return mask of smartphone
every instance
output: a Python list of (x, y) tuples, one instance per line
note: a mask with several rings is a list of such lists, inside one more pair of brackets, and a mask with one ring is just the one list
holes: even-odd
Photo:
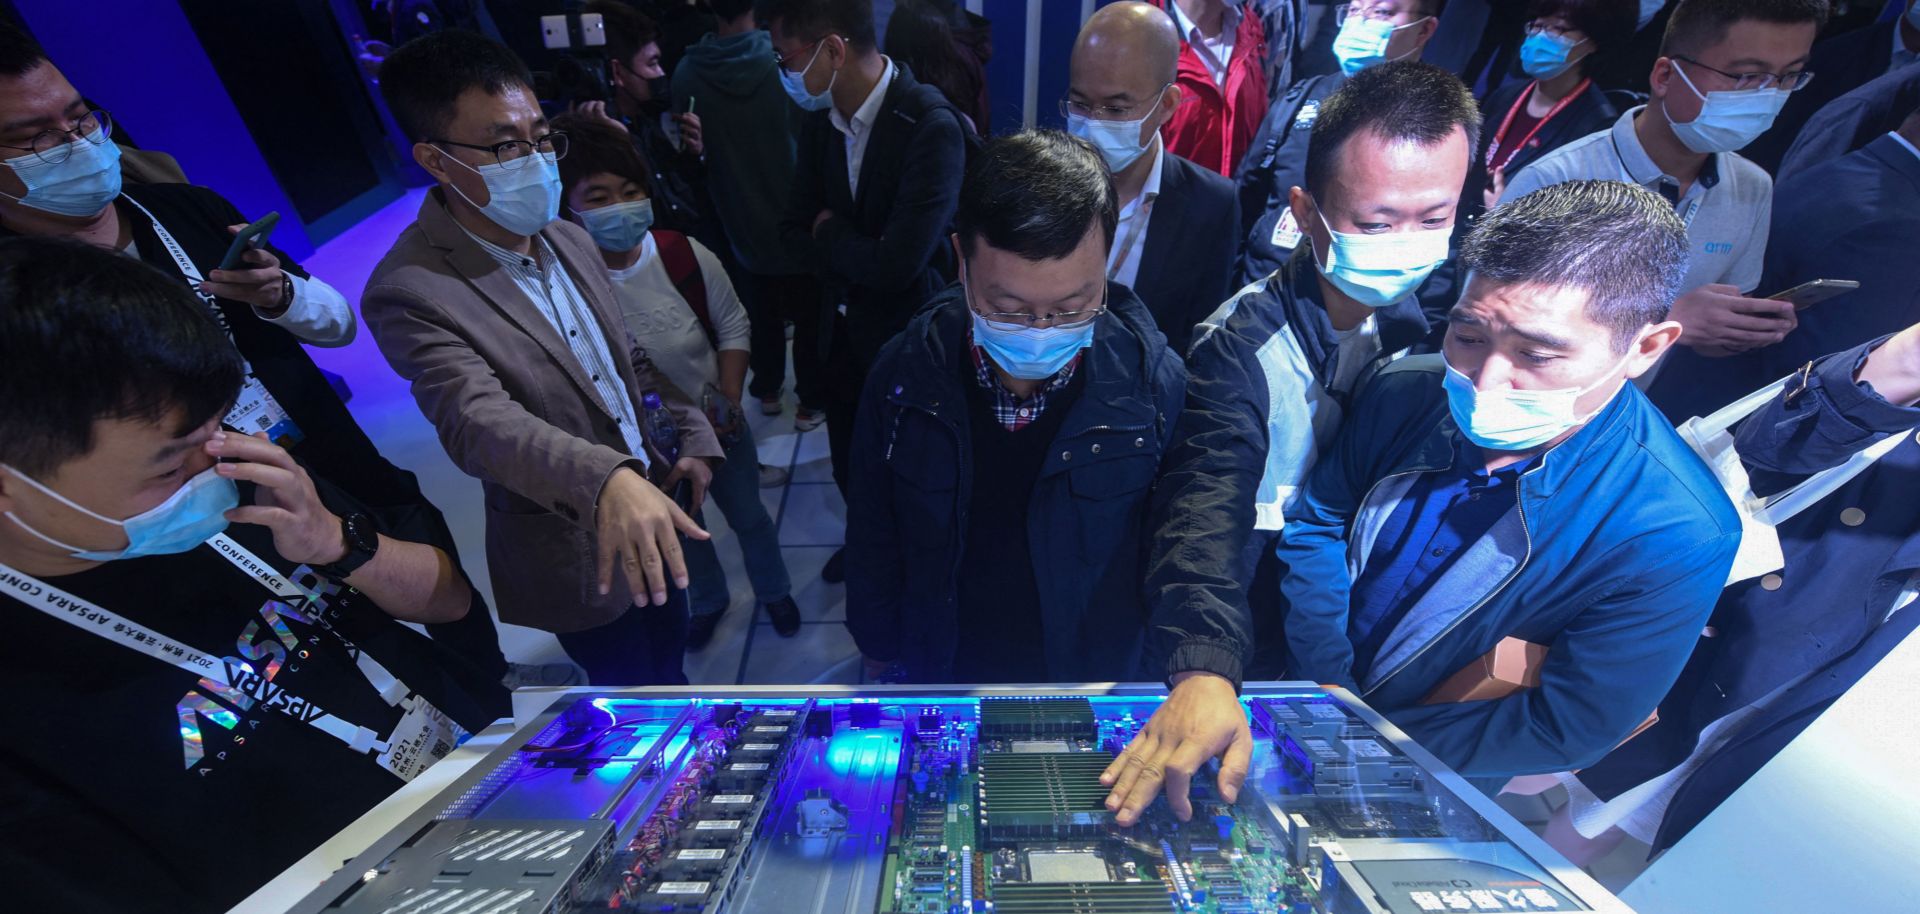
[(273, 211), (243, 228), (234, 238), (229, 248), (218, 267), (221, 270), (235, 270), (245, 265), (242, 258), (247, 251), (257, 249), (264, 245), (277, 225), (280, 217), (277, 211)]
[(1858, 281), (1826, 279), (1817, 279), (1770, 296), (1771, 300), (1790, 301), (1797, 309), (1803, 309), (1836, 296), (1858, 289), (1860, 285)]

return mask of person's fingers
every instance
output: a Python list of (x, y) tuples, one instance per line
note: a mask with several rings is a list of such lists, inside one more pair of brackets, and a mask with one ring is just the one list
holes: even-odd
[(1100, 783), (1106, 786), (1113, 786), (1121, 776), (1127, 756), (1142, 745), (1149, 737), (1146, 731), (1141, 731), (1121, 751), (1103, 772), (1100, 778)]
[(262, 269), (271, 271), (276, 276), (281, 272), (279, 260), (269, 251), (263, 248), (251, 248), (243, 254), (243, 260), (253, 264)]
[(1249, 729), (1243, 725), (1236, 729), (1235, 737), (1223, 756), (1217, 780), (1217, 791), (1228, 804), (1237, 802), (1240, 791), (1249, 774), (1254, 743)]
[(292, 513), (284, 508), (261, 506), (241, 506), (226, 512), (225, 516), (230, 522), (275, 527), (293, 523), (296, 519)]
[(262, 266), (248, 269), (214, 270), (206, 276), (206, 283), (210, 285), (228, 285), (248, 287), (259, 287), (272, 283), (276, 284), (280, 283), (281, 271), (276, 267), (270, 268)]
[(692, 482), (691, 499), (690, 503), (694, 512), (698, 512), (704, 503), (708, 486), (708, 481), (696, 478)]
[[(686, 569), (683, 550), (679, 543), (677, 535), (671, 524), (662, 525), (658, 543), (664, 562), (664, 576), (671, 581), (677, 588), (684, 589), (690, 584)], [(657, 592), (659, 599), (664, 603), (666, 593), (662, 590)]]
[(681, 533), (691, 538), (704, 541), (710, 539), (711, 535), (704, 530), (685, 512), (681, 510), (678, 505), (670, 505), (673, 526)]
[(1791, 301), (1751, 298), (1738, 298), (1731, 309), (1740, 313), (1769, 317), (1778, 320), (1796, 320), (1796, 309)]
[(625, 569), (633, 598), (638, 605), (646, 606), (664, 602), (664, 580), (662, 576), (662, 562), (656, 545), (650, 537), (642, 536), (633, 542)]
[(220, 457), (268, 465), (291, 471), (296, 469), (297, 465), (287, 451), (264, 437), (264, 433), (257, 435), (248, 435), (223, 430), (215, 433), (208, 443), (208, 453)]
[(1143, 732), (1116, 758), (1102, 777), (1102, 782), (1112, 788), (1105, 802), (1107, 810), (1114, 811), (1119, 809), (1138, 774), (1140, 768), (1157, 748), (1157, 741), (1149, 733)]
[(1209, 754), (1206, 746), (1193, 739), (1186, 739), (1177, 745), (1169, 757), (1165, 767), (1164, 789), (1170, 808), (1181, 822), (1192, 820), (1193, 811), (1190, 796), (1191, 777), (1205, 762)]
[(1159, 793), (1165, 781), (1166, 767), (1173, 755), (1173, 747), (1162, 740), (1153, 756), (1140, 766), (1138, 774), (1120, 808), (1116, 813), (1116, 822), (1126, 827), (1137, 823), (1142, 813)]
[(238, 462), (216, 464), (216, 475), (239, 481), (248, 481), (269, 489), (287, 493), (298, 493), (299, 480), (291, 471), (262, 463)]

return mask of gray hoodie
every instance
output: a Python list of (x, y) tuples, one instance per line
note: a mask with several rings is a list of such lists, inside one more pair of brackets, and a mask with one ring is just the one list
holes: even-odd
[(782, 88), (769, 36), (763, 29), (725, 37), (710, 33), (688, 49), (672, 75), (672, 96), (679, 111), (691, 106), (701, 121), (714, 205), (741, 264), (756, 274), (775, 275), (807, 272), (806, 265), (780, 244), (776, 223), (785, 208), (795, 169), (795, 134), (800, 112)]

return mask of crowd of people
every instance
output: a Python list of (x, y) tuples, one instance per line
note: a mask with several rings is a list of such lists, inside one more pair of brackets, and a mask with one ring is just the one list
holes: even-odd
[[(847, 624), (873, 679), (933, 683), (1165, 681), (1169, 698), (1102, 776), (1123, 825), (1161, 795), (1184, 818), (1190, 781), (1216, 759), (1219, 792), (1237, 796), (1254, 746), (1239, 686), (1274, 677), (1345, 686), (1486, 792), (1566, 789), (1549, 838), (1580, 862), (1630, 837), (1669, 848), (1920, 623), (1920, 511), (1910, 493), (1920, 442), (1920, 0), (1530, 0), (1474, 36), (1447, 36), (1446, 0), (1174, 0), (1101, 4), (1071, 45), (1061, 130), (996, 130), (986, 85), (987, 23), (948, 0), (894, 3), (883, 43), (871, 0), (590, 1), (606, 25), (605, 98), (553, 103), (521, 57), (481, 29), (426, 27), (378, 61), (379, 94), (432, 187), (354, 303), (269, 244), (228, 254), (249, 219), (215, 192), (142, 169), (83, 73), (66, 73), (21, 29), (0, 30), (0, 622), (14, 741), (0, 748), (7, 868), (47, 910), (223, 910), (505, 712), (507, 688), (544, 683), (679, 684), (732, 598), (706, 522), (709, 498), (735, 535), (756, 607), (787, 637), (802, 617), (760, 489), (785, 477), (762, 463), (746, 412), (782, 413), (790, 377), (800, 431), (825, 426), (848, 529), (823, 578), (845, 584)], [(458, 467), (482, 483), (491, 608), (471, 583), (442, 514), (362, 430), (304, 348), (347, 345), (363, 323)], [(494, 616), (553, 633), (572, 664), (510, 664)], [(77, 840), (117, 861), (114, 880), (91, 879), (66, 849)], [(1464, 68), (1421, 61), (1440, 40), (1477, 48)], [(214, 866), (182, 822), (225, 836)]]

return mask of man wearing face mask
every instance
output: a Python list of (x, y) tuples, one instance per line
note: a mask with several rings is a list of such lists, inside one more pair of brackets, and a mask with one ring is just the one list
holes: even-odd
[[(936, 87), (921, 83), (877, 48), (871, 0), (774, 0), (764, 9), (785, 90), (805, 113), (800, 128), (795, 176), (780, 231), (786, 244), (829, 288), (827, 301), (838, 312), (821, 326), (832, 335), (827, 358), (827, 430), (835, 481), (844, 497), (851, 497), (849, 467), (856, 412), (867, 373), (882, 347), (949, 282), (951, 267), (943, 241), (956, 209), (966, 152), (961, 115)], [(844, 551), (828, 561), (822, 577), (831, 583), (845, 579)]]
[[(311, 475), (277, 444), (223, 428), (220, 420), (242, 389), (245, 363), (201, 303), (172, 276), (89, 244), (38, 238), (0, 240), (0, 662), (8, 695), (0, 723), (18, 734), (45, 730), (51, 709), (85, 723), (42, 738), (10, 740), (0, 758), (0, 859), (16, 888), (8, 906), (19, 910), (177, 912), (227, 909), (508, 710), (497, 682), (400, 622), (447, 622), (469, 611), (469, 586), (445, 552), (392, 535), (353, 497)], [(207, 843), (182, 839), (183, 822), (223, 840), (217, 866), (208, 866)], [(81, 846), (109, 856), (119, 877), (101, 880)]]
[(1652, 101), (1625, 112), (1611, 128), (1566, 145), (1507, 178), (1503, 202), (1559, 182), (1578, 179), (1625, 180), (1656, 191), (1669, 200), (1688, 229), (1690, 265), (1672, 316), (1685, 329), (1679, 345), (1643, 384), (1662, 411), (1677, 421), (1698, 414), (1700, 381), (1718, 371), (1713, 360), (1781, 341), (1797, 324), (1792, 303), (1750, 296), (1784, 291), (1759, 289), (1770, 222), (1772, 180), (1758, 167), (1735, 153), (1770, 126), (1789, 95), (1814, 77), (1806, 67), (1814, 37), (1827, 15), (1827, 0), (1682, 0), (1671, 16), (1651, 77)]
[[(1278, 642), (1278, 565), (1271, 548), (1300, 483), (1348, 417), (1353, 398), (1380, 364), (1429, 333), (1412, 293), (1447, 253), (1460, 187), (1481, 122), (1472, 97), (1455, 76), (1429, 64), (1402, 62), (1365, 70), (1327, 100), (1310, 149), (1304, 187), (1291, 188), (1294, 212), (1312, 230), (1281, 270), (1245, 288), (1200, 326), (1189, 360), (1190, 393), (1155, 495), (1147, 588), (1153, 611), (1149, 662), (1174, 684), (1167, 710), (1148, 724), (1164, 754), (1141, 762), (1185, 779), (1201, 761), (1241, 741), (1246, 723), (1234, 705), (1211, 703), (1220, 716), (1207, 716), (1201, 698), (1227, 696), (1243, 678), (1278, 674), (1278, 664), (1248, 654)], [(1246, 762), (1228, 753), (1222, 775), (1244, 776)], [(1117, 800), (1151, 799), (1152, 786), (1133, 795), (1116, 789)], [(1130, 822), (1139, 807), (1128, 803), (1122, 819)]]
[[(721, 449), (701, 411), (659, 373), (625, 327), (599, 251), (583, 228), (556, 219), (561, 197), (558, 163), (568, 138), (551, 130), (533, 95), (530, 73), (512, 52), (492, 41), (458, 30), (433, 33), (395, 50), (383, 64), (380, 87), (396, 120), (414, 141), (414, 158), (436, 181), (416, 219), (376, 268), (362, 297), (363, 314), (390, 364), (404, 378), (455, 464), (481, 480), (486, 499), (489, 567), (502, 620), (551, 631), (593, 682), (604, 684), (685, 683), (680, 659), (687, 629), (686, 572), (679, 536), (707, 537), (664, 492), (686, 485), (688, 509), (697, 510)], [(649, 391), (659, 391), (678, 433), (678, 452), (643, 436), (641, 408)]]
[[(1309, 475), (1279, 543), (1294, 677), (1348, 686), (1450, 766), (1489, 790), (1515, 775), (1574, 770), (1590, 765), (1631, 734), (1678, 676), (1728, 575), (1740, 538), (1740, 520), (1711, 474), (1634, 385), (1682, 332), (1666, 313), (1686, 269), (1686, 228), (1663, 197), (1621, 182), (1574, 181), (1539, 191), (1491, 210), (1462, 246), (1469, 282), (1451, 317), (1442, 355), (1408, 358), (1384, 370), (1368, 386), (1334, 446)], [(1489, 700), (1453, 701), (1439, 687), (1511, 638), (1543, 647), (1537, 685)]]
[(1182, 102), (1182, 90), (1173, 83), (1180, 42), (1169, 17), (1149, 4), (1124, 1), (1103, 7), (1084, 25), (1071, 56), (1069, 94), (1061, 105), (1070, 133), (1098, 147), (1113, 176), (1121, 207), (1114, 246), (1109, 256), (1108, 276), (1139, 294), (1175, 353), (1184, 358), (1195, 326), (1225, 298), (1240, 234), (1231, 182), (1167, 150), (1159, 131)]
[[(123, 183), (117, 146), (109, 140), (111, 115), (90, 105), (29, 35), (0, 22), (0, 122), (10, 126), (0, 134), (0, 236), (71, 237), (140, 259), (193, 288), (248, 361), (248, 378), (228, 424), (249, 431), (265, 431), (307, 465), (405, 528), (405, 534), (456, 554), (452, 534), (413, 476), (384, 459), (302, 345), (332, 347), (350, 344), (356, 331), (355, 314), (342, 295), (269, 244), (246, 254), (236, 270), (218, 270), (235, 235), (249, 220), (212, 189), (183, 184)], [(430, 633), (494, 676), (528, 684), (565, 684), (571, 667), (508, 666), (485, 602), (477, 596), (473, 611), (455, 623), (433, 626)]]
[(1309, 144), (1324, 101), (1356, 74), (1388, 61), (1418, 61), (1437, 28), (1446, 0), (1364, 0), (1337, 8), (1340, 30), (1333, 46), (1342, 72), (1300, 79), (1268, 108), (1247, 155), (1235, 175), (1244, 242), (1236, 284), (1252, 283), (1280, 268), (1302, 241), (1302, 226), (1293, 216), (1290, 190), (1303, 183)]
[(1139, 571), (1147, 496), (1184, 396), (1185, 372), (1135, 295), (1105, 275), (1118, 205), (1103, 160), (1090, 145), (1057, 131), (1021, 133), (991, 142), (968, 171), (952, 245), (963, 264), (962, 281), (941, 294), (884, 350), (869, 379), (855, 436), (853, 488), (848, 508), (848, 627), (872, 670), (897, 664), (906, 678), (922, 682), (1070, 682), (1133, 679), (1144, 631)]

